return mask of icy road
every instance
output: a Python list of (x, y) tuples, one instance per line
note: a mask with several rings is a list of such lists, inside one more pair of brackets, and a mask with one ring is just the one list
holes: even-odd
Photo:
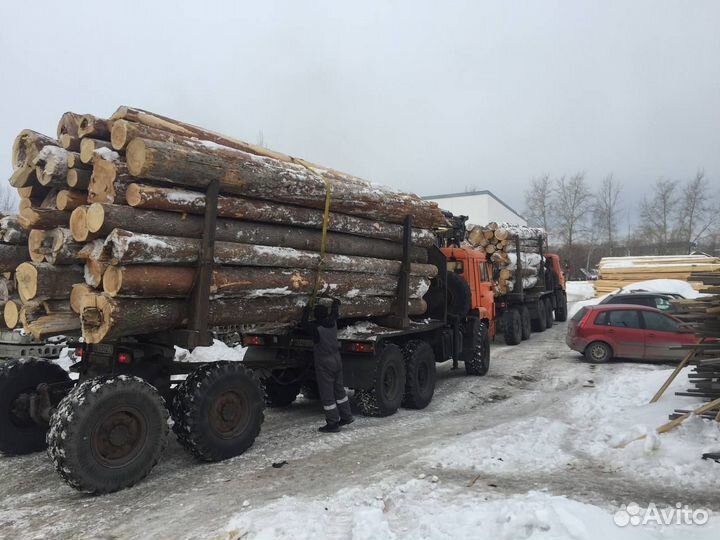
[[(698, 459), (703, 451), (720, 450), (718, 427), (698, 420), (664, 436), (645, 439), (618, 450), (614, 445), (662, 424), (673, 409), (694, 404), (671, 393), (687, 385), (684, 374), (657, 405), (646, 404), (669, 372), (669, 366), (623, 363), (594, 366), (583, 362), (564, 345), (565, 324), (553, 328), (516, 347), (494, 344), (489, 375), (473, 379), (448, 364), (440, 366), (435, 399), (425, 411), (402, 411), (386, 419), (359, 418), (339, 435), (321, 435), (315, 431), (323, 416), (316, 403), (302, 400), (285, 410), (267, 410), (262, 432), (250, 452), (219, 464), (198, 464), (172, 440), (162, 461), (145, 481), (130, 490), (98, 497), (79, 494), (61, 482), (44, 453), (23, 457), (0, 457), (0, 538), (179, 538), (249, 539), (254, 538), (373, 538), (659, 538), (664, 537), (713, 538), (720, 536), (720, 521), (711, 515), (706, 525), (619, 527), (612, 519), (622, 504), (671, 506), (681, 503), (720, 512), (720, 465)], [(271, 464), (288, 461), (281, 469)]]

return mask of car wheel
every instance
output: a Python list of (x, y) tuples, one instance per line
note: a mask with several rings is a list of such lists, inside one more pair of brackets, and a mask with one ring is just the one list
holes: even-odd
[(589, 362), (596, 363), (604, 363), (611, 359), (613, 355), (612, 348), (606, 343), (600, 341), (596, 341), (589, 344), (586, 348), (584, 354), (585, 359)]

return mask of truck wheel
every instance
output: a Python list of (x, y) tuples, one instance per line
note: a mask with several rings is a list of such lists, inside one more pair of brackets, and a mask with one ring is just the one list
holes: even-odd
[(168, 413), (163, 399), (155, 388), (138, 377), (122, 375), (115, 377), (99, 377), (87, 380), (76, 386), (60, 403), (52, 418), (47, 438), (49, 455), (56, 469), (69, 485), (78, 490), (95, 493), (108, 493), (132, 486), (147, 476), (157, 463), (167, 443), (168, 430)]
[(318, 386), (316, 380), (306, 380), (301, 387), (301, 391), (304, 398), (310, 400), (319, 400), (320, 398)]
[(403, 351), (405, 360), (406, 376), (404, 395), (402, 402), (402, 407), (416, 409), (423, 409), (432, 401), (436, 379), (436, 367), (434, 351), (428, 343), (420, 340), (412, 340), (407, 343)]
[(376, 369), (374, 387), (370, 389), (356, 391), (355, 397), (360, 412), (364, 415), (382, 417), (394, 414), (400, 406), (403, 398), (406, 376), (403, 354), (400, 348), (394, 344), (388, 344), (383, 347), (382, 351), (376, 361)]
[(546, 328), (552, 328), (554, 323), (554, 316), (552, 302), (549, 297), (542, 300), (545, 308), (546, 314)]
[(464, 358), (465, 370), (467, 375), (480, 376), (487, 374), (490, 362), (490, 346), (488, 330), (487, 326), (476, 318), (472, 324), (472, 338), (469, 343), (472, 347), (468, 350), (463, 351)]
[(278, 370), (269, 377), (263, 381), (263, 385), (265, 397), (265, 402), (268, 406), (276, 408), (286, 407), (292, 404), (296, 399), (300, 391), (301, 384), (300, 375), (296, 370)]
[(59, 366), (49, 361), (35, 358), (22, 358), (0, 363), (0, 452), (8, 454), (20, 455), (43, 450), (46, 446), (46, 436), (47, 426), (38, 425), (30, 416), (29, 411), (31, 395), (41, 383), (60, 383), (69, 381), (69, 375)]
[(173, 429), (181, 445), (198, 459), (206, 461), (219, 461), (242, 454), (251, 446), (259, 433), (264, 417), (264, 401), (261, 385), (253, 372), (238, 362), (221, 361), (202, 366), (191, 373), (180, 387), (173, 402), (172, 413), (175, 422)]
[(536, 307), (537, 316), (531, 319), (532, 324), (531, 324), (533, 332), (544, 332), (547, 327), (546, 320), (547, 312), (543, 303), (542, 300), (539, 300)]
[(584, 351), (584, 357), (588, 362), (597, 363), (603, 363), (609, 361), (613, 356), (613, 352), (611, 347), (606, 342), (596, 341), (589, 344)]
[(530, 312), (527, 306), (523, 305), (520, 309), (521, 321), (521, 326), (522, 332), (521, 334), (522, 340), (526, 340), (530, 338), (532, 333), (531, 324), (531, 317)]
[(516, 345), (520, 343), (522, 339), (522, 323), (520, 311), (514, 308), (511, 308), (506, 311), (503, 322), (503, 331), (504, 339), (507, 345)]
[(461, 318), (466, 316), (471, 309), (472, 297), (472, 293), (469, 284), (464, 280), (462, 276), (453, 272), (447, 272), (447, 310), (448, 314)]
[(555, 320), (559, 322), (563, 322), (567, 321), (568, 310), (567, 309), (567, 296), (565, 291), (557, 291), (556, 297)]

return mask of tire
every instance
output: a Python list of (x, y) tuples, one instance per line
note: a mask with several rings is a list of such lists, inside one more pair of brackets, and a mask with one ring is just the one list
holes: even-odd
[(612, 348), (607, 343), (600, 341), (596, 341), (589, 344), (584, 351), (584, 356), (587, 361), (593, 363), (604, 363), (612, 359), (613, 355)]
[(434, 351), (428, 343), (420, 340), (412, 340), (407, 343), (403, 350), (405, 362), (406, 378), (404, 394), (401, 405), (406, 408), (417, 409), (424, 409), (432, 401), (436, 380), (436, 365)]
[(521, 336), (522, 340), (526, 340), (530, 338), (532, 333), (531, 318), (530, 312), (527, 306), (523, 305), (520, 309), (521, 321), (521, 330), (522, 328)]
[(453, 272), (447, 272), (447, 310), (448, 314), (461, 318), (465, 317), (471, 309), (472, 295), (469, 284), (464, 280), (462, 276)]
[[(297, 371), (289, 370), (283, 370), (278, 373), (274, 373), (269, 377), (263, 381), (263, 386), (266, 405), (275, 408), (287, 407), (293, 403), (300, 392), (301, 384)], [(287, 381), (287, 385), (284, 381)]]
[(531, 319), (531, 327), (533, 332), (544, 332), (547, 327), (547, 312), (545, 308), (544, 304), (541, 299), (538, 303), (536, 311), (537, 311), (537, 316)]
[(563, 322), (567, 321), (568, 312), (567, 307), (567, 296), (565, 291), (556, 291), (556, 298), (555, 321), (559, 322)]
[(503, 319), (503, 333), (504, 339), (507, 345), (516, 345), (520, 343), (522, 339), (522, 324), (520, 311), (514, 308), (510, 308), (505, 313)]
[(175, 423), (173, 429), (181, 445), (198, 459), (210, 462), (221, 461), (241, 454), (251, 447), (260, 431), (264, 418), (264, 397), (260, 383), (252, 371), (240, 363), (221, 361), (205, 365), (192, 372), (178, 390), (173, 403), (172, 412)]
[(376, 360), (376, 370), (373, 388), (355, 391), (356, 402), (362, 415), (369, 416), (384, 417), (394, 414), (401, 405), (404, 395), (406, 378), (404, 357), (401, 349), (396, 344), (386, 344)]
[(108, 493), (132, 486), (146, 477), (157, 463), (167, 443), (168, 435), (168, 413), (163, 399), (155, 388), (138, 377), (122, 375), (117, 377), (103, 376), (87, 380), (76, 386), (60, 403), (52, 417), (48, 437), (48, 453), (56, 469), (69, 485), (81, 491), (96, 493)]
[(476, 376), (482, 376), (486, 375), (489, 369), (490, 361), (490, 345), (488, 329), (486, 325), (478, 319), (474, 319), (469, 325), (468, 329), (473, 333), (468, 343), (470, 347), (463, 350), (463, 358), (467, 375)]
[(35, 358), (23, 358), (0, 363), (0, 452), (13, 455), (19, 455), (40, 451), (46, 448), (46, 436), (47, 426), (39, 425), (29, 416), (29, 395), (42, 383), (62, 383), (70, 380), (68, 374), (58, 365), (49, 361)]
[(310, 400), (319, 400), (320, 398), (318, 386), (316, 380), (306, 380), (301, 387), (301, 391), (304, 398)]
[(548, 297), (542, 300), (545, 307), (546, 315), (546, 328), (552, 328), (554, 323), (554, 316), (552, 303), (551, 299)]

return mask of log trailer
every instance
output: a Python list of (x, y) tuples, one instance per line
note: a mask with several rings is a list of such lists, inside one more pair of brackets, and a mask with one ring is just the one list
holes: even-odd
[[(301, 390), (309, 398), (315, 397), (311, 339), (297, 330), (284, 334), (245, 334), (242, 339), (249, 348), (243, 362), (220, 361), (204, 363), (178, 362), (174, 346), (190, 349), (212, 343), (213, 334), (208, 322), (211, 277), (213, 266), (219, 183), (216, 179), (209, 187), (195, 284), (191, 298), (191, 316), (186, 329), (124, 338), (105, 343), (75, 343), (77, 361), (69, 368), (78, 377), (74, 381), (57, 364), (29, 356), (0, 365), (0, 452), (17, 455), (46, 449), (58, 473), (73, 487), (84, 492), (105, 493), (129, 487), (146, 477), (157, 463), (169, 437), (169, 417), (180, 445), (202, 461), (218, 461), (241, 454), (254, 443), (264, 418), (264, 405), (289, 406)], [(387, 417), (401, 406), (418, 409), (428, 406), (434, 394), (436, 363), (452, 359), (455, 367), (462, 361), (468, 375), (483, 375), (488, 372), (490, 313), (484, 309), (468, 308), (467, 299), (450, 286), (459, 276), (447, 270), (448, 251), (435, 246), (429, 249), (429, 261), (439, 269), (425, 297), (428, 307), (423, 319), (412, 321), (408, 315), (412, 225), (409, 217), (404, 226), (403, 257), (394, 314), (371, 321), (341, 321), (341, 349), (344, 361), (345, 385), (355, 390), (355, 401), (362, 414)]]

